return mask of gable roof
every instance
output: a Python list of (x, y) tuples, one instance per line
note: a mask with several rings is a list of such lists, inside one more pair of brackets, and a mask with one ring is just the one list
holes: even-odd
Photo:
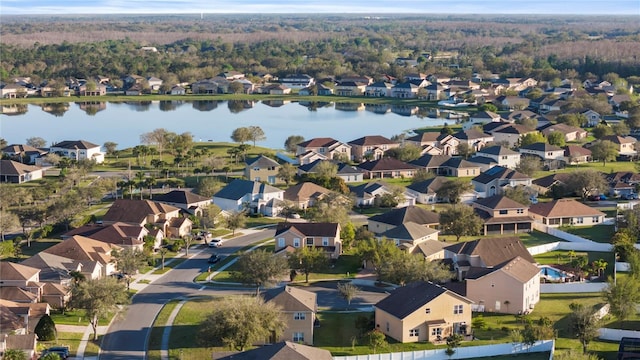
[(573, 132), (586, 133), (586, 130), (584, 130), (578, 127), (568, 125), (566, 124), (561, 123), (557, 124), (551, 125), (542, 129), (542, 133), (546, 136), (547, 136), (552, 132), (556, 131), (560, 132), (564, 134), (572, 133)]
[(531, 205), (529, 211), (532, 213), (545, 217), (564, 217), (587, 216), (604, 216), (605, 213), (572, 199), (559, 199), (549, 202), (541, 202)]
[(0, 264), (0, 280), (26, 280), (30, 279), (39, 273), (40, 269), (29, 266), (6, 261), (2, 261)]
[(139, 224), (143, 222), (149, 214), (158, 215), (163, 213), (167, 213), (179, 210), (178, 208), (162, 203), (149, 200), (117, 199), (112, 205), (103, 217), (103, 221), (113, 222), (134, 223)]
[(501, 146), (496, 145), (496, 146), (485, 147), (477, 151), (478, 154), (503, 155), (519, 155), (519, 153), (508, 148)]
[(7, 333), (16, 330), (21, 329), (26, 327), (23, 319), (15, 313), (9, 308), (3, 304), (0, 304), (0, 324), (2, 324), (2, 329), (0, 329), (0, 333)]
[(173, 190), (167, 193), (158, 195), (154, 195), (154, 200), (160, 202), (167, 202), (181, 204), (188, 204), (211, 200), (210, 198), (202, 196), (186, 190)]
[(484, 238), (467, 242), (451, 245), (445, 248), (447, 250), (456, 254), (461, 254), (469, 256), (479, 256), (487, 267), (492, 267), (519, 256), (532, 263), (536, 262), (532, 256), (528, 251), (518, 237), (506, 237), (504, 238)]
[(529, 128), (523, 125), (517, 124), (511, 124), (506, 126), (497, 128), (492, 132), (496, 133), (515, 134), (521, 134), (519, 135), (535, 132), (537, 132), (537, 130)]
[(416, 165), (410, 164), (391, 157), (385, 157), (380, 159), (371, 161), (367, 161), (360, 164), (357, 167), (364, 170), (373, 172), (374, 171), (404, 170), (407, 169), (415, 169), (418, 167)]
[(332, 138), (314, 138), (303, 142), (296, 145), (305, 148), (326, 147), (328, 147), (338, 142), (338, 141)]
[(420, 242), (417, 246), (413, 251), (414, 254), (419, 252), (426, 257), (434, 254), (443, 250), (446, 244), (444, 242), (436, 240), (426, 240), (428, 241)]
[(480, 111), (475, 113), (470, 117), (481, 119), (489, 119), (487, 120), (499, 119), (500, 117), (500, 115), (490, 111)]
[(479, 267), (470, 268), (466, 275), (466, 279), (476, 280), (488, 275), (500, 271), (515, 279), (520, 282), (525, 283), (527, 282), (540, 273), (540, 269), (535, 265), (519, 256), (518, 256), (493, 268), (477, 268)]
[(293, 186), (292, 186), (285, 190), (283, 197), (286, 200), (294, 201), (307, 200), (311, 198), (317, 198), (317, 197), (331, 193), (331, 190), (325, 188), (321, 186), (311, 182), (304, 182)]
[(421, 207), (413, 206), (414, 205), (405, 207), (393, 209), (385, 213), (376, 215), (369, 218), (370, 220), (382, 223), (398, 226), (410, 222), (422, 225), (438, 224), (440, 219), (440, 215), (434, 212), (429, 211)]
[(438, 297), (446, 293), (470, 304), (474, 302), (457, 294), (439, 285), (429, 282), (414, 282), (397, 288), (387, 297), (375, 304), (375, 307), (399, 319), (403, 319), (410, 315), (423, 306)]
[(428, 168), (432, 168), (439, 167), (453, 157), (449, 155), (437, 155), (425, 154), (419, 158), (409, 163), (421, 167)]
[(520, 209), (528, 207), (513, 200), (503, 195), (496, 195), (489, 197), (485, 198), (476, 200), (475, 203), (487, 208), (495, 210), (502, 209)]
[(37, 148), (24, 144), (12, 144), (0, 149), (0, 152), (7, 153), (11, 153), (18, 154), (35, 152), (36, 153), (42, 153), (43, 151)]
[(526, 175), (515, 170), (500, 166), (495, 166), (475, 177), (472, 180), (483, 184), (487, 184), (492, 181), (496, 179), (506, 179), (523, 180), (530, 179), (530, 177)]
[(436, 176), (436, 177), (415, 183), (408, 185), (407, 188), (424, 194), (435, 193), (441, 188), (443, 184), (450, 180), (443, 176)]
[(477, 168), (480, 166), (476, 164), (459, 157), (452, 157), (442, 164), (441, 163), (441, 167), (446, 167), (459, 169), (464, 168)]
[(266, 291), (261, 294), (265, 302), (271, 302), (280, 307), (285, 311), (306, 311), (317, 312), (317, 294), (313, 292), (308, 291), (295, 287), (285, 286), (279, 288), (271, 289)]
[(410, 221), (402, 224), (384, 232), (381, 236), (391, 239), (409, 240), (411, 241), (425, 237), (439, 232), (439, 231)]
[(548, 188), (553, 185), (559, 182), (564, 184), (568, 183), (571, 177), (571, 173), (558, 173), (554, 174), (548, 175), (547, 176), (533, 180), (532, 183), (536, 185), (541, 187)]
[(112, 260), (111, 251), (113, 249), (120, 249), (120, 247), (100, 241), (81, 236), (76, 235), (42, 251), (44, 252), (80, 261), (96, 261), (103, 264), (107, 264)]
[(290, 223), (284, 222), (282, 223), (278, 223), (276, 230), (275, 237), (285, 232), (290, 231), (296, 232), (301, 235), (305, 236), (332, 237), (339, 235), (339, 223)]
[(69, 273), (76, 270), (80, 267), (81, 263), (80, 261), (44, 252), (40, 252), (22, 262), (22, 264), (36, 268), (40, 270), (39, 280), (43, 282), (52, 281), (57, 282), (70, 279)]
[(458, 132), (452, 135), (456, 138), (463, 140), (471, 140), (484, 138), (493, 137), (490, 135), (485, 133), (474, 128), (467, 130)]
[(351, 145), (368, 146), (378, 145), (391, 144), (397, 144), (389, 139), (383, 136), (377, 135), (373, 135), (371, 136), (366, 136), (347, 142)]
[(433, 142), (437, 141), (441, 134), (438, 132), (423, 132), (408, 138), (405, 140), (417, 142), (423, 143), (421, 142)]
[(565, 148), (564, 155), (568, 157), (590, 156), (592, 154), (591, 150), (585, 148), (581, 146), (575, 145), (566, 145)]
[(247, 194), (276, 193), (285, 191), (267, 184), (254, 181), (239, 179), (235, 179), (230, 183), (215, 194), (214, 197), (236, 200), (239, 200)]
[(219, 358), (217, 360), (333, 360), (331, 353), (327, 350), (301, 344), (293, 343), (294, 342), (284, 341), (235, 354)]
[(276, 161), (266, 156), (262, 155), (259, 156), (254, 158), (248, 159), (245, 162), (247, 166), (251, 166), (270, 167), (274, 167), (281, 166)]
[(632, 143), (636, 143), (637, 141), (636, 139), (630, 136), (626, 136), (608, 135), (609, 136), (605, 136), (600, 139), (602, 141), (607, 140), (619, 145), (622, 144)]
[(17, 176), (35, 171), (41, 170), (41, 168), (36, 166), (29, 165), (23, 164), (12, 160), (8, 160), (2, 159), (4, 160), (0, 160), (0, 174), (5, 175), (12, 175)]
[(55, 144), (50, 147), (52, 147), (70, 149), (92, 149), (97, 147), (99, 148), (100, 146), (96, 144), (87, 141), (81, 140), (73, 140), (71, 141), (63, 141)]
[(558, 151), (562, 151), (563, 149), (557, 146), (542, 142), (538, 142), (520, 147), (520, 149), (524, 149), (529, 150), (543, 152)]
[(139, 225), (134, 225), (118, 222), (110, 225), (88, 224), (76, 229), (69, 231), (62, 236), (68, 236), (79, 235), (108, 243), (118, 245), (126, 245), (131, 246), (143, 244), (143, 241), (139, 239), (143, 233), (146, 234), (147, 232), (143, 226)]

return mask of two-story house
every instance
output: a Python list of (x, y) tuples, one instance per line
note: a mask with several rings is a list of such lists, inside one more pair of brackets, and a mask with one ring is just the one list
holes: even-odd
[(278, 171), (281, 165), (274, 160), (261, 154), (260, 156), (251, 159), (247, 159), (244, 171), (244, 175), (246, 179), (259, 182), (262, 181), (271, 184), (284, 183), (278, 176)]
[(382, 81), (379, 81), (366, 86), (364, 95), (370, 97), (390, 97), (392, 92), (393, 85), (390, 83)]
[(280, 83), (288, 88), (297, 90), (305, 88), (310, 86), (314, 84), (314, 78), (309, 75), (305, 74), (292, 74), (284, 77), (280, 79)]
[(50, 147), (49, 152), (54, 153), (67, 158), (78, 161), (81, 160), (91, 160), (99, 164), (104, 162), (105, 153), (101, 151), (100, 146), (83, 140), (79, 140), (75, 141), (63, 141), (55, 144)]
[(578, 226), (590, 226), (604, 223), (605, 213), (572, 199), (559, 199), (549, 202), (541, 202), (531, 205), (529, 209), (531, 216), (537, 221), (552, 227), (557, 227), (565, 225)]
[(163, 203), (147, 200), (117, 199), (112, 205), (102, 219), (104, 225), (111, 225), (119, 222), (127, 224), (138, 225), (143, 227), (148, 225), (161, 230), (165, 236), (182, 237), (191, 233), (192, 227), (192, 223), (188, 218), (181, 216), (179, 208)]
[(365, 92), (367, 84), (366, 83), (351, 81), (342, 81), (336, 86), (335, 90), (335, 94), (339, 96), (362, 96)]
[(213, 196), (213, 202), (223, 210), (230, 211), (242, 211), (246, 209), (255, 214), (262, 214), (268, 216), (277, 216), (282, 209), (284, 196), (284, 190), (279, 189), (270, 185), (254, 181), (239, 179), (235, 179)]
[(342, 242), (340, 236), (340, 225), (337, 223), (279, 223), (276, 230), (275, 237), (276, 241), (275, 252), (277, 252), (288, 247), (296, 249), (305, 246), (319, 248), (325, 251), (328, 257), (332, 259), (337, 259), (342, 253)]
[(173, 190), (164, 194), (154, 195), (154, 201), (166, 204), (181, 209), (190, 214), (198, 216), (202, 215), (202, 210), (212, 203), (212, 199), (186, 190)]
[(382, 234), (390, 230), (398, 227), (404, 224), (411, 223), (417, 224), (421, 226), (436, 229), (439, 225), (440, 217), (438, 213), (433, 212), (417, 206), (407, 206), (391, 210), (384, 213), (372, 216), (367, 221), (367, 226), (368, 230), (378, 235)]
[(491, 146), (480, 149), (477, 153), (478, 156), (487, 157), (493, 159), (498, 165), (506, 168), (515, 169), (519, 163), (521, 157), (520, 153), (512, 150), (508, 148), (501, 146)]
[(303, 156), (310, 152), (313, 153), (317, 153), (329, 159), (342, 160), (348, 161), (351, 157), (351, 146), (341, 142), (332, 138), (316, 138), (297, 144), (296, 156)]
[(486, 144), (494, 141), (494, 137), (491, 135), (475, 129), (468, 129), (470, 130), (461, 131), (451, 135), (447, 135), (439, 140), (439, 145), (443, 150), (444, 154), (451, 155), (457, 155), (458, 151), (457, 148), (459, 144), (464, 143), (468, 145), (472, 150), (477, 151), (484, 147)]
[(413, 98), (417, 97), (420, 87), (412, 82), (405, 82), (400, 84), (395, 85), (391, 90), (391, 96), (398, 98)]
[(330, 190), (311, 182), (303, 182), (286, 189), (284, 193), (284, 199), (291, 202), (296, 208), (305, 209), (315, 204), (319, 200), (332, 192)]
[(515, 187), (519, 185), (527, 186), (531, 186), (532, 182), (532, 178), (515, 170), (500, 166), (495, 166), (471, 180), (475, 190), (479, 193), (479, 196), (486, 197), (502, 194), (505, 186)]
[(464, 336), (471, 334), (471, 307), (473, 301), (446, 288), (430, 282), (418, 282), (408, 284), (396, 289), (388, 296), (374, 305), (375, 313), (375, 329), (396, 340), (403, 343), (424, 341), (435, 342), (441, 342), (451, 334), (460, 334)]
[(376, 160), (382, 158), (387, 150), (398, 147), (401, 145), (385, 137), (377, 135), (373, 135), (371, 136), (366, 136), (347, 142), (351, 147), (352, 160), (359, 162), (365, 159), (372, 160)]
[(545, 168), (548, 169), (555, 169), (563, 167), (565, 163), (564, 149), (557, 146), (541, 142), (522, 146), (518, 149), (522, 156), (535, 156), (541, 159)]
[(619, 155), (631, 156), (635, 156), (636, 152), (635, 145), (637, 141), (636, 139), (630, 136), (625, 136), (609, 135), (601, 138), (602, 141), (607, 140), (612, 142), (616, 147), (618, 151)]
[(277, 341), (291, 341), (309, 345), (313, 345), (314, 333), (317, 309), (316, 293), (304, 290), (298, 287), (283, 286), (279, 288), (271, 289), (264, 292), (261, 295), (265, 302), (273, 303), (281, 309), (280, 313), (285, 320), (286, 324), (285, 330)]
[(502, 195), (497, 195), (486, 198), (477, 200), (471, 204), (477, 215), (484, 221), (483, 231), (483, 235), (517, 233), (532, 231), (532, 225), (534, 220), (529, 214), (528, 207)]
[(99, 262), (102, 266), (102, 272), (101, 276), (107, 276), (117, 272), (116, 261), (112, 254), (113, 250), (118, 251), (123, 248), (119, 246), (77, 235), (76, 235), (42, 251), (43, 252), (83, 262)]
[[(393, 188), (388, 184), (382, 181), (375, 181), (349, 187), (351, 192), (355, 197), (355, 206), (364, 207), (376, 205), (382, 196), (393, 193)], [(405, 191), (400, 199), (398, 199), (398, 207), (415, 205), (415, 197), (407, 191)]]
[(506, 143), (511, 147), (513, 147), (520, 144), (520, 140), (525, 135), (539, 132), (535, 129), (532, 129), (520, 124), (509, 124), (494, 129), (489, 132), (493, 135), (495, 142)]

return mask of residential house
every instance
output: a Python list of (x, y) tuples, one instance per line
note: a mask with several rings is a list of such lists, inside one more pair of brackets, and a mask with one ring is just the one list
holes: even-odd
[(382, 158), (387, 150), (398, 147), (401, 145), (385, 137), (377, 135), (373, 135), (371, 136), (365, 136), (346, 143), (351, 146), (351, 155), (353, 160), (359, 162), (365, 159), (374, 160)]
[(429, 146), (435, 146), (437, 145), (442, 134), (438, 132), (423, 132), (405, 139), (405, 143), (410, 143), (420, 147)]
[(0, 262), (0, 299), (10, 300), (18, 302), (31, 303), (35, 303), (41, 301), (42, 289), (43, 285), (40, 281), (40, 269), (24, 265), (5, 261)]
[(347, 160), (351, 159), (351, 146), (341, 142), (332, 138), (316, 138), (297, 144), (296, 157), (311, 151), (324, 156), (329, 159), (333, 159), (337, 160), (342, 159)]
[(336, 87), (334, 91), (336, 95), (341, 96), (361, 96), (364, 94), (367, 84), (361, 82), (347, 81), (341, 81)]
[(483, 235), (517, 233), (528, 232), (532, 231), (532, 224), (534, 220), (528, 213), (528, 207), (502, 195), (493, 196), (477, 200), (471, 204), (475, 212), (484, 221), (483, 231)]
[(631, 172), (614, 172), (606, 175), (605, 178), (610, 185), (610, 189), (609, 193), (613, 196), (617, 196), (626, 197), (636, 194), (636, 187), (640, 182), (640, 174), (635, 173)]
[(560, 99), (548, 99), (540, 103), (539, 109), (540, 113), (545, 114), (556, 111), (561, 111), (563, 106), (567, 105), (568, 103), (567, 101)]
[(610, 96), (608, 99), (608, 103), (612, 106), (615, 111), (619, 111), (620, 105), (624, 102), (632, 102), (632, 100), (630, 96), (626, 94), (618, 94), (616, 95)]
[(413, 253), (417, 246), (422, 243), (428, 241), (437, 241), (439, 231), (435, 229), (408, 221), (377, 236), (380, 239), (385, 239), (394, 242), (401, 250)]
[(192, 224), (188, 218), (181, 216), (179, 208), (162, 203), (149, 200), (139, 200), (117, 199), (112, 205), (102, 219), (105, 225), (114, 224), (120, 222), (127, 224), (143, 226), (151, 226), (155, 228), (160, 229), (165, 236), (180, 237), (191, 234)]
[[(410, 184), (406, 188), (409, 193), (415, 196), (418, 203), (425, 204), (430, 204), (446, 202), (450, 199), (438, 197), (437, 193), (445, 183), (452, 180), (442, 176), (436, 176), (436, 177), (422, 181)], [(471, 202), (477, 199), (477, 195), (475, 191), (468, 191), (460, 195), (460, 202), (465, 203)]]
[(565, 141), (569, 142), (576, 141), (587, 138), (588, 132), (580, 128), (564, 124), (560, 124), (555, 124), (542, 129), (543, 134), (548, 137), (551, 133), (555, 131), (560, 132), (564, 134)]
[(225, 78), (227, 80), (231, 81), (236, 80), (240, 80), (245, 78), (245, 74), (241, 72), (231, 70), (231, 71), (224, 72), (217, 75), (217, 76)]
[(34, 268), (39, 269), (39, 282), (52, 283), (61, 285), (65, 287), (69, 287), (73, 280), (72, 273), (77, 272), (83, 275), (86, 279), (93, 280), (102, 277), (104, 272), (102, 263), (91, 260), (77, 260), (45, 252), (41, 252), (23, 261), (21, 264), (27, 266)]
[(511, 123), (516, 122), (520, 122), (526, 119), (536, 119), (538, 122), (538, 127), (548, 123), (550, 121), (541, 115), (529, 110), (517, 110), (511, 112), (504, 117), (504, 120)]
[(619, 155), (632, 156), (636, 155), (635, 145), (637, 141), (634, 137), (626, 136), (609, 135), (601, 138), (600, 140), (607, 140), (612, 142), (616, 147), (618, 151)]
[(364, 95), (370, 97), (389, 97), (392, 95), (392, 91), (393, 85), (390, 83), (383, 81), (379, 81), (366, 86), (365, 90)]
[(164, 233), (160, 230), (152, 230), (148, 229), (144, 226), (137, 224), (129, 224), (121, 222), (116, 222), (108, 225), (102, 224), (88, 224), (67, 232), (61, 236), (64, 240), (73, 236), (78, 235), (111, 244), (126, 248), (136, 249), (142, 251), (143, 249), (146, 237), (150, 236), (154, 237), (153, 248), (160, 248)]
[(279, 223), (274, 236), (276, 240), (275, 253), (288, 247), (299, 248), (303, 246), (319, 248), (325, 251), (326, 255), (332, 259), (337, 259), (342, 253), (342, 241), (340, 237), (340, 225), (337, 223)]
[(503, 110), (521, 110), (526, 109), (529, 105), (530, 101), (528, 98), (515, 96), (504, 96), (504, 95), (496, 98), (494, 102), (497, 106)]
[(284, 191), (267, 184), (248, 180), (239, 179), (235, 179), (213, 196), (213, 202), (223, 210), (230, 211), (242, 211), (246, 209), (255, 214), (262, 214), (268, 216), (276, 216), (281, 212)]
[(446, 175), (446, 172), (440, 167), (445, 163), (451, 159), (452, 159), (452, 155), (437, 155), (425, 154), (419, 158), (410, 162), (410, 164), (417, 166), (426, 170), (430, 172), (436, 173), (438, 175)]
[(458, 151), (457, 148), (459, 144), (464, 143), (468, 145), (472, 150), (477, 151), (484, 147), (486, 144), (494, 141), (494, 137), (481, 131), (474, 129), (464, 130), (451, 135), (447, 135), (439, 140), (440, 146), (446, 155), (457, 155)]
[(501, 237), (497, 238), (491, 237), (471, 241), (458, 243), (445, 247), (445, 258), (453, 260), (453, 265), (457, 272), (460, 281), (466, 278), (468, 271), (472, 268), (494, 268), (517, 257), (520, 257), (531, 263), (536, 263), (536, 261), (518, 237)]
[(501, 126), (489, 132), (493, 137), (495, 142), (502, 143), (507, 143), (510, 147), (514, 147), (519, 144), (522, 137), (528, 134), (535, 133), (539, 131), (526, 126), (518, 124), (508, 124), (510, 125)]
[(198, 94), (207, 95), (223, 93), (223, 89), (218, 89), (220, 88), (220, 84), (212, 79), (201, 79), (191, 84), (191, 92), (194, 94)]
[(541, 202), (531, 205), (529, 209), (530, 214), (535, 220), (551, 227), (557, 227), (565, 225), (578, 226), (590, 226), (604, 223), (605, 214), (602, 212), (575, 200), (571, 199), (559, 199), (549, 202)]
[(107, 91), (107, 86), (104, 84), (99, 83), (94, 86), (96, 87), (88, 87), (87, 84), (80, 85), (78, 88), (78, 95), (81, 96), (102, 96), (106, 95)]
[(551, 195), (550, 191), (556, 187), (564, 187), (568, 185), (571, 180), (571, 173), (557, 173), (549, 175), (536, 179), (532, 181), (532, 188), (537, 192), (549, 196)]
[(71, 91), (68, 86), (64, 85), (58, 86), (54, 83), (50, 83), (40, 87), (39, 94), (42, 97), (53, 97), (62, 96), (66, 97), (71, 96)]
[(299, 90), (310, 86), (314, 84), (314, 78), (306, 74), (291, 74), (293, 75), (288, 75), (280, 79), (280, 83), (290, 89), (294, 89)]
[(472, 183), (479, 196), (487, 197), (502, 194), (505, 186), (515, 187), (519, 185), (530, 186), (532, 182), (532, 178), (515, 170), (510, 169), (500, 166), (495, 166), (476, 177), (472, 179)]
[(280, 312), (286, 323), (285, 329), (281, 336), (275, 341), (292, 341), (300, 344), (313, 345), (314, 335), (314, 331), (316, 320), (317, 306), (316, 293), (304, 290), (298, 287), (285, 286), (265, 291), (261, 295), (265, 302), (273, 304), (281, 309)]
[(107, 276), (116, 272), (116, 262), (112, 254), (113, 249), (118, 251), (122, 248), (119, 246), (77, 235), (76, 235), (42, 251), (43, 252), (83, 262), (99, 262), (102, 266), (102, 272), (101, 276)]
[[(364, 172), (357, 168), (346, 163), (337, 163), (337, 171), (336, 176), (342, 179), (347, 183), (355, 182), (359, 182), (363, 181), (363, 176)], [(325, 159), (319, 158), (309, 163), (305, 163), (299, 166), (298, 169), (297, 174), (301, 176), (305, 174), (312, 174), (317, 172), (319, 166), (325, 162), (330, 161)]]
[(406, 163), (397, 159), (388, 157), (385, 157), (380, 159), (371, 161), (366, 161), (356, 166), (364, 172), (364, 178), (369, 179), (398, 178), (413, 177), (418, 168), (416, 165)]
[(519, 150), (522, 156), (535, 156), (542, 160), (545, 168), (550, 170), (564, 167), (564, 149), (557, 146), (541, 142), (537, 143), (521, 146)]
[(575, 145), (568, 145), (564, 147), (564, 155), (565, 159), (564, 160), (567, 164), (571, 165), (575, 165), (592, 161), (591, 150), (585, 148), (581, 146)]
[(375, 215), (367, 219), (367, 224), (368, 230), (378, 235), (382, 234), (390, 230), (410, 222), (421, 226), (433, 228), (438, 227), (440, 218), (439, 214), (427, 210), (421, 207), (415, 206), (406, 206), (404, 207), (396, 208), (381, 214)]
[(296, 159), (298, 164), (303, 165), (308, 165), (314, 163), (318, 161), (329, 161), (328, 157), (322, 154), (318, 153), (314, 151), (306, 151), (306, 152), (299, 154)]
[(8, 84), (0, 88), (0, 98), (4, 98), (13, 99), (21, 97), (27, 97), (27, 87), (17, 84)]
[(582, 116), (583, 115), (587, 118), (587, 122), (585, 125), (589, 127), (594, 127), (599, 124), (602, 120), (602, 116), (597, 112), (593, 110), (589, 109), (581, 112)]
[(141, 84), (135, 84), (125, 90), (125, 95), (130, 96), (138, 96), (143, 94), (145, 89), (143, 87)]
[(459, 157), (452, 157), (440, 165), (438, 173), (448, 176), (457, 177), (463, 177), (476, 176), (481, 173), (481, 167), (479, 164), (471, 162)]
[(476, 125), (483, 125), (488, 123), (497, 122), (501, 121), (501, 116), (493, 112), (489, 111), (480, 111), (471, 115), (468, 122), (463, 125), (464, 128), (469, 129)]
[(91, 160), (98, 164), (100, 164), (104, 162), (105, 153), (101, 151), (100, 146), (84, 140), (78, 140), (76, 141), (63, 141), (52, 145), (49, 150), (50, 153), (54, 153), (67, 158), (78, 161), (83, 160)]
[(521, 156), (519, 152), (514, 151), (508, 148), (501, 146), (492, 146), (488, 147), (485, 147), (477, 151), (477, 156), (487, 157), (493, 159), (497, 164), (499, 166), (512, 169), (516, 168), (520, 161)]
[[(387, 184), (381, 181), (374, 181), (355, 186), (350, 186), (351, 193), (355, 195), (355, 206), (362, 207), (377, 206), (382, 196), (393, 193), (393, 189)], [(398, 202), (398, 207), (413, 205), (415, 204), (415, 197), (406, 191), (405, 191), (402, 199)]]
[(14, 183), (19, 184), (43, 178), (43, 168), (36, 166), (23, 164), (12, 160), (0, 160), (0, 182), (7, 183)]
[(6, 349), (16, 350), (20, 350), (24, 353), (25, 359), (34, 359), (38, 358), (37, 345), (37, 335), (33, 333), (21, 335), (9, 334), (4, 337), (1, 341)]
[(433, 260), (441, 261), (445, 259), (445, 252), (444, 248), (447, 244), (445, 242), (436, 240), (426, 240), (428, 241), (421, 242), (413, 249), (412, 253), (416, 255), (423, 256), (426, 261), (435, 261)]
[(284, 195), (284, 200), (289, 201), (293, 204), (294, 207), (301, 209), (306, 209), (314, 205), (319, 200), (332, 192), (330, 190), (311, 182), (303, 182), (296, 185), (292, 186), (285, 190)]
[(441, 286), (430, 282), (418, 282), (397, 288), (388, 296), (374, 305), (375, 311), (375, 328), (390, 337), (402, 343), (423, 341), (440, 342), (453, 334), (460, 334), (464, 336), (471, 334), (471, 307), (473, 301)]
[(183, 87), (179, 85), (176, 85), (172, 86), (169, 92), (170, 95), (186, 95), (186, 89)]
[(391, 90), (391, 96), (397, 98), (416, 98), (418, 94), (419, 86), (414, 84), (410, 82), (406, 82), (399, 84), (395, 85)]
[(301, 344), (296, 342), (286, 341), (260, 347), (231, 355), (219, 357), (214, 353), (213, 360), (255, 360), (259, 359), (278, 360), (333, 360), (331, 353), (327, 350)]
[(0, 149), (0, 154), (9, 156), (10, 160), (13, 160), (22, 163), (31, 165), (35, 163), (36, 159), (47, 154), (47, 151), (36, 148), (28, 145), (22, 144), (12, 144)]
[(259, 182), (262, 181), (266, 182), (270, 184), (284, 183), (284, 181), (278, 177), (278, 171), (281, 165), (274, 160), (263, 155), (261, 155), (255, 158), (247, 159), (244, 171), (244, 175), (246, 179)]
[(520, 256), (516, 257), (491, 268), (471, 267), (466, 276), (466, 297), (474, 301), (477, 305), (480, 311), (516, 314), (524, 314), (530, 312), (539, 301), (540, 297), (540, 269), (534, 264)]
[(173, 190), (167, 193), (154, 196), (153, 200), (157, 202), (166, 204), (180, 209), (192, 215), (201, 216), (203, 211), (208, 205), (212, 204), (212, 199), (207, 197), (202, 196), (186, 190)]
[(236, 83), (242, 85), (242, 93), (245, 94), (252, 94), (254, 93), (256, 89), (256, 85), (251, 82), (250, 80), (246, 79), (237, 79), (239, 80), (234, 80), (230, 83)]
[(431, 84), (425, 87), (426, 91), (426, 98), (425, 100), (435, 101), (436, 100), (440, 100), (445, 97), (444, 93), (446, 89), (448, 89), (449, 88), (439, 83), (432, 80), (428, 79), (431, 83)]

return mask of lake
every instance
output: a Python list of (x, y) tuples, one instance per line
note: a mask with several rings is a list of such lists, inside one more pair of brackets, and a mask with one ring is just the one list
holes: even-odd
[(368, 135), (380, 135), (388, 137), (418, 128), (456, 123), (455, 119), (438, 118), (426, 116), (442, 116), (442, 112), (438, 115), (436, 110), (411, 106), (347, 104), (343, 103), (315, 103), (276, 101), (170, 101), (67, 103), (28, 105), (3, 105), (0, 110), (4, 116), (0, 116), (0, 136), (10, 143), (24, 143), (28, 137), (41, 137), (50, 143), (66, 140), (86, 140), (100, 145), (108, 141), (117, 142), (119, 150), (140, 144), (140, 135), (158, 128), (163, 128), (176, 133), (190, 132), (196, 141), (230, 142), (230, 135), (237, 127), (261, 126), (267, 138), (258, 145), (280, 150), (289, 135), (301, 135), (306, 139), (317, 137), (330, 137), (346, 142)]

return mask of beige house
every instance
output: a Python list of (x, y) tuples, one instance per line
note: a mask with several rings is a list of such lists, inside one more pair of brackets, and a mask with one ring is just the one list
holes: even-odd
[(429, 211), (421, 207), (415, 206), (408, 206), (391, 210), (385, 213), (373, 216), (368, 219), (368, 230), (376, 234), (382, 234), (388, 231), (404, 224), (411, 223), (417, 224), (424, 227), (436, 228), (439, 224), (440, 217), (437, 213)]
[(347, 160), (351, 159), (351, 146), (341, 142), (332, 138), (315, 138), (301, 143), (297, 145), (296, 157), (310, 152), (314, 152), (324, 156), (328, 159), (333, 159), (337, 160), (342, 159)]
[(378, 236), (379, 239), (386, 239), (392, 241), (401, 249), (409, 252), (413, 252), (419, 244), (431, 240), (437, 241), (439, 231), (410, 221), (387, 231)]
[(317, 305), (316, 298), (316, 293), (304, 290), (297, 287), (292, 287), (287, 286), (279, 288), (272, 289), (262, 293), (261, 295), (266, 302), (270, 302), (281, 308), (281, 313), (286, 323), (286, 327), (281, 337), (275, 341), (290, 341), (309, 345), (313, 345), (314, 331), (314, 324), (316, 320)]
[(359, 162), (365, 159), (380, 159), (387, 150), (398, 147), (401, 145), (385, 137), (377, 135), (373, 136), (366, 136), (347, 142), (351, 147), (351, 152), (353, 160)]
[(276, 240), (275, 253), (288, 247), (299, 248), (303, 246), (320, 248), (324, 250), (331, 259), (337, 259), (342, 253), (342, 242), (340, 236), (340, 225), (337, 223), (279, 223), (274, 236)]
[(565, 141), (569, 142), (583, 139), (587, 137), (588, 133), (587, 131), (580, 128), (564, 124), (555, 124), (545, 128), (541, 132), (547, 137), (553, 132), (559, 132), (564, 134)]
[(471, 334), (471, 305), (473, 301), (455, 293), (441, 286), (428, 282), (418, 282), (397, 288), (386, 298), (375, 304), (375, 328), (390, 337), (402, 343), (423, 341), (436, 342), (441, 342), (447, 337), (455, 333), (465, 336)]
[(218, 357), (218, 353), (213, 353), (213, 360), (253, 360), (258, 359), (281, 360), (333, 360), (331, 353), (327, 350), (301, 344), (289, 341), (285, 341), (277, 343), (259, 347), (239, 353), (226, 356)]
[(44, 169), (41, 167), (23, 164), (12, 160), (4, 160), (0, 160), (0, 182), (7, 183), (14, 183), (19, 184), (30, 181), (41, 179), (43, 176)]
[(615, 144), (620, 155), (627, 155), (634, 156), (636, 155), (635, 144), (637, 141), (636, 139), (630, 136), (625, 136), (609, 135), (601, 138), (602, 141), (606, 140), (610, 141)]
[(311, 182), (305, 182), (289, 187), (284, 193), (284, 199), (291, 202), (296, 207), (300, 209), (305, 209), (314, 205), (314, 203), (331, 192), (330, 190)]
[(185, 221), (180, 220), (178, 225), (175, 219), (181, 219), (180, 209), (176, 207), (162, 203), (148, 200), (138, 200), (118, 199), (112, 205), (103, 217), (103, 224), (110, 225), (119, 222), (143, 226), (152, 225), (161, 230), (165, 236), (182, 237), (191, 233), (192, 223), (187, 217)]
[(497, 165), (511, 169), (515, 169), (520, 162), (521, 155), (517, 152), (505, 147), (501, 146), (491, 146), (480, 149), (477, 153), (478, 157), (479, 156), (490, 158), (496, 161)]
[(81, 236), (76, 235), (44, 250), (43, 252), (83, 262), (86, 261), (91, 262), (92, 260), (101, 264), (103, 273), (100, 276), (107, 276), (116, 272), (116, 263), (112, 253), (113, 250), (120, 250), (121, 247)]
[(575, 200), (571, 199), (560, 199), (549, 202), (541, 202), (530, 206), (529, 211), (530, 215), (537, 221), (552, 227), (557, 227), (565, 225), (580, 226), (590, 226), (600, 224), (604, 222), (605, 214), (602, 212)]
[(364, 172), (364, 179), (370, 179), (397, 178), (413, 177), (419, 167), (416, 165), (411, 164), (389, 157), (384, 157), (377, 160), (370, 161), (366, 161), (356, 166)]
[(534, 220), (529, 214), (528, 207), (502, 195), (496, 195), (487, 198), (479, 199), (472, 203), (472, 207), (476, 213), (484, 222), (483, 235), (516, 233), (529, 232), (532, 230), (532, 224)]
[(471, 268), (468, 272), (466, 278), (466, 296), (476, 303), (479, 311), (518, 314), (522, 314), (531, 311), (540, 298), (540, 269), (535, 265), (519, 256), (511, 260), (492, 268)]
[(280, 169), (280, 165), (274, 160), (261, 154), (258, 158), (248, 159), (245, 166), (244, 173), (245, 178), (252, 181), (265, 182), (269, 184), (285, 183), (278, 176), (278, 170)]
[(212, 199), (209, 197), (205, 197), (186, 190), (173, 190), (167, 193), (158, 195), (154, 195), (153, 200), (162, 203), (179, 208), (191, 214), (198, 216), (202, 214), (203, 209), (212, 203)]

